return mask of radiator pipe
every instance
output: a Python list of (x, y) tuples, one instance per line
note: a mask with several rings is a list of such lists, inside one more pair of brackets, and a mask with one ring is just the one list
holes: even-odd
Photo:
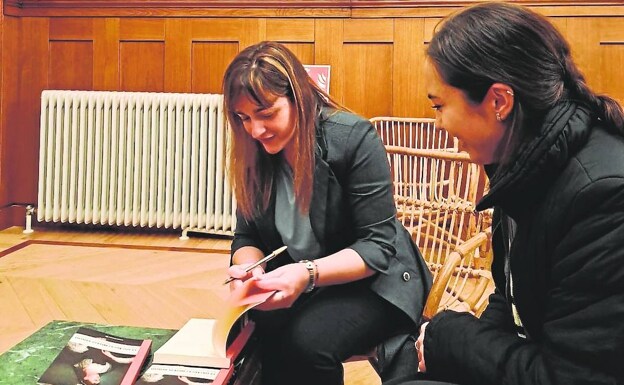
[(24, 207), (26, 211), (26, 221), (25, 228), (23, 231), (24, 234), (28, 234), (33, 233), (32, 224), (32, 215), (37, 211), (34, 205), (30, 203), (12, 202), (0, 207), (0, 210), (7, 208), (16, 207)]
[(26, 208), (26, 217), (25, 228), (23, 231), (24, 234), (28, 234), (33, 233), (32, 224), (32, 217), (35, 211), (35, 209), (33, 205), (27, 205)]

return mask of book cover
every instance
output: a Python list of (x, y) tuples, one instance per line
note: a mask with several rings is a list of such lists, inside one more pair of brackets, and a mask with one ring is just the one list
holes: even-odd
[(154, 364), (149, 367), (141, 377), (137, 380), (136, 385), (148, 385), (153, 384), (164, 385), (207, 384), (213, 383), (219, 373), (219, 369), (174, 365), (168, 365)]
[(39, 379), (38, 384), (45, 385), (69, 385), (86, 384), (130, 385), (135, 382), (145, 361), (149, 355), (151, 347), (151, 340), (146, 340), (123, 338), (84, 327), (80, 327), (71, 337), (54, 360)]
[(238, 289), (231, 293), (226, 305), (216, 319), (203, 319), (195, 318), (191, 319), (159, 349), (154, 354), (153, 362), (159, 364), (168, 364), (220, 368), (228, 368), (232, 362), (232, 356), (226, 348), (229, 335), (236, 321), (250, 309), (264, 302), (272, 295), (275, 291), (263, 291), (256, 286), (254, 279), (249, 279)]

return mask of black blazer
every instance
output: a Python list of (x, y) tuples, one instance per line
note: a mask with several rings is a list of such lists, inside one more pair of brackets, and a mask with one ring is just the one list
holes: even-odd
[[(309, 214), (312, 228), (325, 256), (346, 248), (350, 248), (356, 251), (377, 274), (369, 279), (371, 289), (407, 314), (415, 324), (419, 323), (426, 296), (431, 285), (430, 272), (407, 231), (397, 219), (393, 197), (391, 176), (385, 150), (376, 131), (369, 121), (349, 113), (323, 110), (317, 123), (317, 146), (313, 193)], [(231, 250), (232, 254), (242, 246), (254, 246), (267, 253), (283, 245), (275, 224), (275, 193), (265, 213), (251, 221), (247, 221), (238, 212), (236, 228)], [(284, 263), (284, 258), (291, 258), (284, 255), (269, 263), (268, 270)]]

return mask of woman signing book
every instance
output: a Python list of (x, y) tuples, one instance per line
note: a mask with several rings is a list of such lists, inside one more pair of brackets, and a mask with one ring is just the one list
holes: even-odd
[[(230, 177), (237, 200), (237, 222), (232, 248), (232, 265), (228, 272), (233, 279), (232, 289), (253, 277), (262, 290), (274, 290), (275, 294), (251, 313), (262, 342), (262, 383), (267, 385), (294, 384), (343, 384), (342, 361), (355, 354), (367, 352), (384, 341), (388, 344), (386, 366), (392, 366), (392, 347), (400, 345), (419, 322), (425, 298), (431, 283), (430, 273), (407, 231), (397, 219), (390, 172), (385, 150), (377, 133), (368, 121), (347, 111), (321, 90), (307, 74), (301, 62), (283, 44), (262, 42), (241, 51), (229, 66), (224, 77), (225, 106), (232, 133), (230, 160)], [(266, 264), (246, 271), (246, 267), (285, 244), (287, 250)]]

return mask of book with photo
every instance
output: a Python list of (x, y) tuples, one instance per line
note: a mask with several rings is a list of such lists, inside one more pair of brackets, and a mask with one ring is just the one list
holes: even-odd
[(147, 339), (143, 340), (118, 337), (109, 334), (84, 327), (80, 327), (71, 337), (54, 360), (38, 380), (38, 384), (45, 385), (74, 385), (81, 384), (90, 385), (94, 384), (121, 385), (131, 385), (136, 381), (146, 360), (150, 353), (152, 340)]
[(137, 381), (135, 385), (149, 385), (153, 384), (164, 385), (178, 385), (209, 384), (214, 382), (218, 375), (220, 370), (218, 369), (176, 365), (170, 365), (152, 364)]

